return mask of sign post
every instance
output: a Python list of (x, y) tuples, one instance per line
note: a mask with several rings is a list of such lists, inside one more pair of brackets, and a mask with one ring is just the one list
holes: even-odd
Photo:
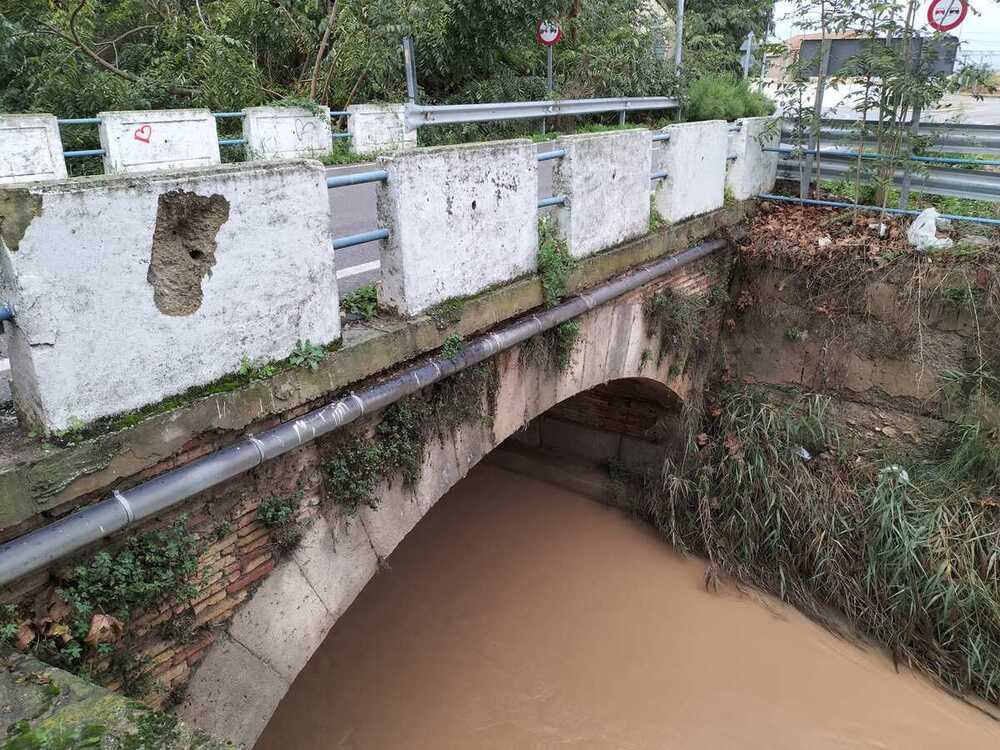
[[(557, 22), (550, 20), (540, 20), (537, 26), (536, 36), (538, 43), (546, 47), (547, 55), (547, 90), (551, 93), (554, 89), (554, 75), (553, 54), (554, 46), (562, 39), (562, 32), (561, 28)], [(545, 119), (543, 116), (542, 121), (542, 132), (545, 133)]]
[(962, 23), (968, 12), (968, 5), (967, 0), (933, 0), (928, 9), (927, 18), (930, 26), (940, 32), (946, 32), (952, 30)]
[(745, 80), (749, 77), (750, 68), (752, 64), (752, 58), (753, 48), (756, 41), (754, 33), (751, 29), (748, 33), (743, 43), (741, 44), (740, 49), (744, 54), (742, 60), (743, 76)]

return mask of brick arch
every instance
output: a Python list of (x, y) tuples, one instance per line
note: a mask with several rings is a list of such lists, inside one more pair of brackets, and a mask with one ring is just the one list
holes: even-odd
[(569, 367), (557, 375), (522, 363), (518, 347), (497, 357), (499, 384), (496, 414), (492, 424), (465, 424), (444, 441), (431, 440), (426, 447), (422, 475), (414, 488), (406, 489), (398, 482), (380, 487), (378, 509), (363, 508), (355, 518), (347, 518), (335, 502), (326, 503), (297, 550), (279, 564), (235, 615), (226, 634), (220, 634), (191, 679), (185, 700), (178, 711), (185, 720), (214, 734), (252, 747), (300, 670), (324, 640), (329, 630), (375, 573), (381, 563), (440, 498), (494, 448), (546, 412), (576, 396), (609, 383), (627, 383), (649, 399), (675, 411), (702, 388), (706, 365), (693, 354), (668, 352), (658, 363), (657, 341), (648, 337), (641, 303), (652, 288), (635, 292), (579, 317), (580, 333)]

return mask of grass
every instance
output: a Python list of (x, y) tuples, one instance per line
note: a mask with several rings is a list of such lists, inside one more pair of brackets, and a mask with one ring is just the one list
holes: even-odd
[(931, 459), (918, 460), (860, 451), (839, 433), (828, 399), (806, 395), (787, 407), (772, 404), (764, 391), (746, 388), (726, 394), (700, 441), (706, 444), (699, 453), (691, 451), (685, 466), (665, 465), (661, 476), (645, 478), (645, 512), (674, 545), (708, 557), (711, 577), (723, 573), (771, 592), (836, 630), (843, 618), (864, 637), (887, 647), (897, 661), (922, 669), (954, 692), (970, 691), (992, 702), (1000, 701), (1000, 506), (997, 495), (1000, 484), (1000, 422), (971, 417)]
[(577, 266), (576, 260), (570, 255), (565, 240), (559, 237), (552, 217), (541, 217), (539, 221), (538, 271), (541, 279), (545, 307), (553, 307), (560, 302), (565, 293), (570, 276)]
[(694, 342), (702, 341), (701, 328), (702, 314), (705, 308), (704, 303), (694, 297), (682, 295), (667, 287), (647, 297), (643, 305), (643, 309), (648, 335), (658, 337), (657, 367), (661, 364), (668, 351), (680, 351)]
[(342, 310), (350, 315), (354, 315), (364, 321), (369, 321), (377, 316), (379, 309), (376, 284), (372, 282), (357, 289), (345, 296), (341, 303)]
[(550, 374), (557, 374), (566, 371), (572, 363), (572, 356), (578, 342), (580, 331), (579, 323), (575, 320), (570, 320), (541, 333), (524, 342), (520, 350), (519, 361), (526, 365), (540, 368)]
[(349, 144), (348, 139), (338, 139), (334, 144), (333, 149), (327, 154), (320, 157), (320, 161), (327, 166), (336, 166), (351, 165), (360, 163), (371, 162), (377, 158), (378, 154), (358, 154), (352, 151)]

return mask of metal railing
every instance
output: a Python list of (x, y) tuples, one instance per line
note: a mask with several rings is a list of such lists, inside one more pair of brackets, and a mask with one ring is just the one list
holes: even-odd
[[(919, 123), (917, 137), (932, 139), (933, 147), (940, 150), (961, 153), (977, 152), (995, 154), (1000, 154), (1000, 125), (985, 125), (962, 123)], [(820, 135), (820, 142), (836, 142), (840, 143), (874, 145), (876, 141), (869, 136), (862, 141), (856, 129), (859, 121), (852, 120), (824, 118), (821, 122)], [(787, 123), (782, 126), (782, 137), (787, 138), (794, 136), (794, 128)], [(908, 125), (906, 135), (911, 133)]]
[[(1000, 202), (1000, 172), (940, 166), (932, 166), (939, 161), (936, 157), (928, 157), (919, 161), (920, 167), (908, 171), (903, 165), (895, 168), (892, 179), (892, 186), (902, 188), (907, 181), (911, 190), (937, 195), (992, 202)], [(856, 179), (857, 152), (837, 150), (820, 150), (820, 178), (824, 180)], [(782, 147), (765, 149), (766, 151), (777, 152), (785, 156), (779, 161), (778, 170), (779, 177), (789, 180), (799, 180), (803, 163), (802, 158), (796, 158), (800, 152)], [(861, 181), (866, 184), (872, 183), (872, 176), (862, 173)], [(811, 168), (815, 173), (815, 162)], [(940, 161), (944, 165), (950, 162)], [(872, 153), (873, 158), (880, 158)]]
[[(898, 215), (916, 216), (920, 214), (920, 210), (883, 207), (866, 204), (855, 204), (848, 202), (814, 199), (805, 199), (797, 197), (779, 195), (768, 193), (763, 193), (756, 196), (760, 199), (781, 202), (828, 207), (854, 209)], [(940, 218), (956, 221), (976, 223), (995, 226), (1000, 226), (1000, 218), (981, 217), (947, 214), (939, 214)]]
[(428, 125), (456, 124), (521, 119), (536, 119), (559, 116), (666, 109), (675, 109), (679, 106), (676, 99), (669, 97), (623, 97), (613, 98), (490, 103), (482, 104), (424, 105), (409, 103), (405, 104), (405, 121), (408, 128), (414, 129)]

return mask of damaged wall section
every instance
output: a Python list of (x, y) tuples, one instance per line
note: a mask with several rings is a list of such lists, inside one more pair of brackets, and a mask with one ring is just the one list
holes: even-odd
[(234, 165), (144, 178), (110, 177), (36, 185), (15, 191), (0, 191), (0, 222), (25, 214), (18, 206), (29, 201), (32, 216), (15, 249), (6, 244), (0, 254), (0, 271), (6, 279), (5, 297), (19, 312), (9, 332), (15, 403), (23, 420), (51, 432), (63, 431), (157, 402), (236, 371), (244, 361), (263, 362), (288, 358), (300, 339), (324, 346), (340, 337), (338, 298), (323, 168), (311, 161)]

